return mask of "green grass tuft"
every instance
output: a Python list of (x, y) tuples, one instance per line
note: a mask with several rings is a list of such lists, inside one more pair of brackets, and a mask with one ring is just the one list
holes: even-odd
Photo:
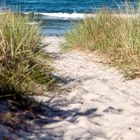
[(38, 26), (29, 24), (29, 20), (27, 16), (22, 16), (22, 14), (15, 14), (11, 12), (9, 12), (7, 13), (0, 14), (0, 91), (1, 95), (6, 95), (10, 94), (12, 96), (16, 95), (18, 93), (25, 95), (33, 93), (43, 92), (43, 91), (39, 89), (44, 89), (45, 91), (52, 82), (53, 82), (53, 78), (50, 76), (52, 71), (52, 69), (48, 64), (48, 59), (44, 59), (44, 53), (42, 49), (41, 39), (42, 41), (41, 35), (39, 35), (39, 28)]
[[(66, 39), (66, 43), (64, 44), (66, 48), (79, 48), (85, 50), (87, 49), (93, 51), (95, 50), (111, 60), (112, 64), (116, 66), (123, 71), (128, 78), (133, 78), (140, 77), (140, 13), (134, 14), (134, 12), (130, 14), (125, 13), (126, 15), (120, 13), (120, 14), (116, 15), (112, 14), (109, 10), (104, 10), (96, 14), (96, 17), (88, 17), (78, 23), (74, 25), (72, 31), (68, 33), (65, 35)], [(126, 17), (129, 16), (131, 17)]]

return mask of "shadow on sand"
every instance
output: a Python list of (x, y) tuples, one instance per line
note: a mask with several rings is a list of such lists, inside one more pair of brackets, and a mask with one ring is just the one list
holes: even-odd
[[(60, 129), (60, 131), (55, 131), (56, 129), (59, 125), (53, 125), (55, 126), (50, 128), (46, 126), (63, 123), (64, 121), (69, 123), (76, 124), (77, 119), (81, 117), (91, 118), (98, 117), (102, 117), (100, 116), (102, 115), (97, 113), (97, 108), (93, 108), (86, 110), (83, 112), (76, 108), (72, 109), (64, 109), (62, 108), (67, 107), (71, 104), (73, 104), (77, 103), (82, 104), (78, 99), (78, 97), (75, 97), (70, 100), (66, 99), (68, 98), (63, 98), (62, 94), (51, 96), (49, 98), (46, 102), (40, 103), (34, 101), (35, 106), (32, 107), (27, 110), (21, 110), (17, 108), (13, 110), (9, 109), (8, 102), (6, 101), (0, 101), (0, 107), (1, 105), (0, 114), (0, 124), (5, 125), (8, 130), (8, 132), (4, 132), (4, 130), (0, 128), (0, 140), (5, 137), (5, 135), (8, 140), (13, 140), (17, 139), (17, 138), (26, 140), (27, 139), (32, 140), (36, 139), (37, 140), (63, 140), (64, 130), (65, 129)], [(93, 140), (94, 140), (94, 137), (95, 133), (98, 133), (100, 136), (105, 137), (105, 134), (101, 132), (97, 132), (93, 132), (93, 136), (91, 133), (92, 139)], [(75, 79), (70, 80), (70, 79), (67, 80), (61, 79), (58, 77), (60, 81), (65, 83), (66, 84), (67, 84)], [(7, 112), (10, 112), (10, 116), (5, 116), (9, 113)]]

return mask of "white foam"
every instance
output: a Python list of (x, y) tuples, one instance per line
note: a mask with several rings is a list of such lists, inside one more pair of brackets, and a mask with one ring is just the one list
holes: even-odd
[[(79, 13), (70, 13), (72, 14), (68, 13), (39, 13), (35, 12), (32, 14), (45, 16), (45, 18), (50, 19), (57, 19), (70, 20), (74, 20), (83, 19), (87, 16), (91, 14)], [(28, 14), (30, 13), (26, 13), (24, 14)]]
[[(35, 12), (33, 13), (31, 14), (38, 15), (40, 15), (44, 17), (42, 18), (49, 19), (53, 19), (68, 20), (76, 20), (83, 19), (87, 17), (96, 17), (96, 14), (84, 13), (70, 13), (72, 14), (68, 13), (39, 13)], [(139, 17), (139, 14), (135, 13), (137, 14), (130, 14), (124, 13), (124, 14), (123, 13), (119, 14), (111, 14), (117, 17), (130, 18), (132, 18)], [(32, 13), (29, 12), (24, 13), (26, 14), (30, 14)]]

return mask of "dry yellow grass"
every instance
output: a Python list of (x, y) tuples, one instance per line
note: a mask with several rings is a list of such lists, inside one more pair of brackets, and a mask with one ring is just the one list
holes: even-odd
[(0, 15), (0, 94), (4, 94), (5, 95), (9, 94), (13, 96), (19, 93), (24, 95), (30, 93), (35, 93), (38, 91), (36, 87), (43, 87), (44, 90), (48, 89), (47, 88), (53, 80), (51, 76), (50, 75), (52, 71), (52, 70), (46, 61), (49, 60), (44, 58), (44, 57), (48, 55), (43, 53), (41, 42), (41, 35), (39, 35), (39, 27), (35, 25), (32, 25), (28, 24), (29, 21), (27, 16), (24, 16), (19, 13), (20, 14), (15, 14), (11, 12), (7, 12), (7, 13)]
[(115, 17), (113, 13), (112, 15), (108, 10), (104, 10), (99, 13), (97, 13), (96, 17), (88, 17), (78, 23), (73, 27), (72, 31), (66, 34), (66, 40), (65, 47), (68, 48), (81, 48), (84, 50), (88, 49), (92, 51), (96, 50), (106, 56), (111, 60), (112, 64), (116, 66), (129, 78), (133, 78), (140, 77), (140, 15), (138, 12), (136, 17), (133, 16), (133, 18), (130, 16), (129, 18), (125, 18), (121, 16), (121, 13), (116, 16)]

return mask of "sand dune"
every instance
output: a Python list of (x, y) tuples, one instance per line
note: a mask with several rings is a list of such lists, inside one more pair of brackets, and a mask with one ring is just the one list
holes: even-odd
[(49, 44), (45, 50), (51, 54), (54, 59), (53, 65), (56, 69), (54, 75), (61, 81), (60, 83), (65, 89), (62, 93), (54, 94), (47, 96), (44, 95), (35, 97), (38, 101), (42, 101), (43, 103), (41, 107), (41, 113), (38, 115), (40, 119), (37, 119), (30, 122), (32, 125), (29, 132), (22, 129), (22, 128), (18, 130), (16, 134), (10, 134), (14, 136), (13, 137), (21, 139), (40, 140), (139, 140), (140, 138), (140, 79), (130, 81), (126, 81), (123, 76), (115, 69), (101, 63), (99, 58), (93, 54), (85, 53), (74, 51), (62, 53), (59, 45), (64, 39), (60, 37), (49, 37), (44, 39), (44, 42)]
[[(69, 88), (69, 92), (62, 98), (65, 98), (60, 100), (72, 101), (65, 106), (61, 105), (60, 109), (71, 110), (77, 110), (82, 114), (74, 118), (70, 115), (67, 120), (64, 120), (56, 125), (60, 129), (65, 129), (63, 138), (66, 140), (70, 140), (83, 139), (83, 140), (90, 139), (97, 140), (95, 139), (118, 140), (138, 140), (140, 137), (140, 84), (140, 79), (130, 81), (126, 81), (123, 76), (123, 75), (113, 68), (104, 65), (100, 62), (99, 58), (94, 55), (90, 54), (86, 54), (79, 52), (74, 51), (60, 54), (53, 51), (53, 45), (47, 48), (51, 53), (56, 53), (53, 55), (57, 55), (54, 65), (56, 69), (56, 74), (71, 81), (64, 85)], [(53, 42), (59, 42), (59, 38), (49, 38), (48, 41)], [(49, 128), (55, 128), (55, 125), (51, 126), (50, 124)], [(55, 100), (59, 102), (59, 98)], [(72, 123), (70, 119), (74, 119)], [(64, 128), (62, 126), (66, 124)]]

